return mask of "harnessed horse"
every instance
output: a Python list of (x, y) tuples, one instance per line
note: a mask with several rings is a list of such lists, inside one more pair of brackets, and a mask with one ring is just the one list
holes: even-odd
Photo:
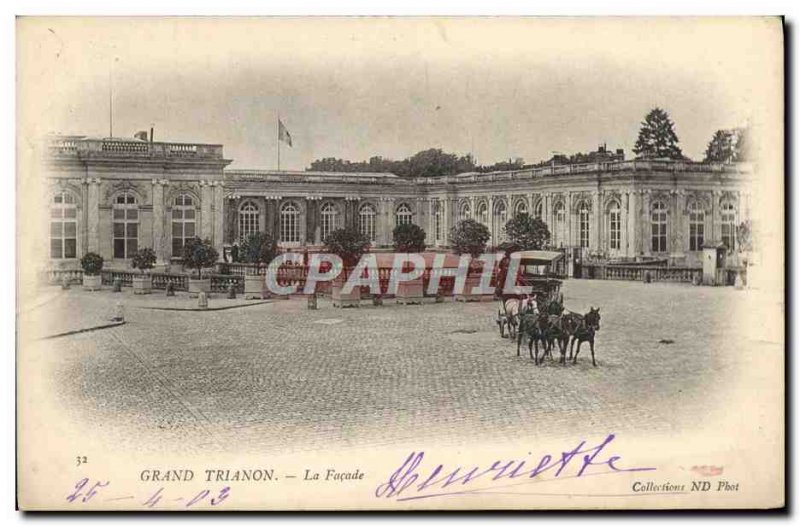
[(528, 340), (529, 353), (536, 365), (539, 365), (539, 342), (541, 342), (543, 350), (542, 361), (547, 350), (547, 332), (549, 324), (549, 315), (545, 312), (532, 311), (522, 314), (520, 318), (520, 323), (517, 340), (517, 356), (520, 356), (520, 350), (523, 339), (527, 336)]
[[(582, 343), (588, 341), (589, 343), (592, 356), (592, 362), (595, 367), (597, 366), (595, 358), (594, 341), (596, 332), (600, 330), (600, 309), (590, 307), (590, 311), (586, 314), (582, 316), (571, 313), (573, 319), (580, 321), (574, 326), (569, 344), (570, 350), (570, 356), (574, 364), (577, 360), (580, 349)], [(573, 357), (572, 352), (573, 345), (577, 341), (578, 344)]]
[(517, 335), (517, 330), (521, 314), (529, 312), (538, 312), (531, 296), (526, 296), (525, 298), (507, 299), (502, 304), (502, 310), (498, 308), (497, 318), (496, 322), (499, 326), (501, 338), (505, 338), (505, 327), (508, 327), (509, 338), (515, 339)]

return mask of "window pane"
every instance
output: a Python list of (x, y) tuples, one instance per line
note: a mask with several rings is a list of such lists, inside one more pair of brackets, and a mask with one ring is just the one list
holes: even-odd
[(124, 237), (124, 223), (114, 223), (113, 230), (113, 234), (115, 238), (120, 238)]
[(64, 242), (64, 258), (76, 258), (76, 239), (65, 239)]
[(58, 194), (54, 196), (53, 202), (56, 203), (61, 203), (63, 202), (63, 198), (62, 194)]
[(186, 223), (185, 224), (185, 237), (191, 237), (195, 236), (195, 223), (193, 222), (188, 222)]
[(65, 222), (64, 225), (64, 237), (71, 238), (75, 238), (76, 236), (76, 223), (74, 222)]
[(178, 222), (173, 222), (172, 225), (172, 235), (174, 238), (178, 238), (182, 237), (182, 223)]
[(51, 218), (61, 218), (63, 214), (62, 209), (58, 208), (51, 208)]
[(77, 209), (71, 207), (64, 210), (64, 216), (67, 218), (72, 218), (72, 219), (76, 218), (76, 215)]
[(195, 210), (193, 209), (186, 209), (184, 215), (185, 219), (194, 219), (195, 217)]
[(183, 215), (181, 209), (173, 209), (172, 211), (172, 215), (173, 219), (181, 219)]
[(74, 199), (72, 195), (71, 194), (67, 194), (65, 193), (63, 198), (63, 202), (66, 204), (74, 204)]
[(114, 209), (113, 212), (113, 219), (124, 219), (124, 213), (125, 213), (124, 209)]
[(182, 240), (178, 238), (173, 238), (172, 243), (172, 255), (178, 257), (182, 256)]
[(58, 259), (62, 257), (62, 243), (61, 239), (51, 239), (51, 255), (50, 257), (54, 259)]
[(138, 209), (128, 209), (127, 212), (127, 219), (130, 220), (138, 220)]
[(135, 204), (136, 202), (135, 197), (132, 195), (128, 195), (127, 198), (127, 204)]
[(127, 237), (132, 238), (138, 238), (138, 223), (127, 223)]
[(63, 231), (61, 222), (51, 222), (51, 224), (50, 233), (51, 237), (56, 237), (60, 238), (62, 235)]
[(132, 255), (136, 252), (138, 245), (138, 241), (135, 239), (128, 239), (126, 242), (127, 253), (127, 257), (132, 257)]
[(125, 239), (114, 239), (114, 258), (124, 258), (125, 256), (124, 250), (125, 246)]

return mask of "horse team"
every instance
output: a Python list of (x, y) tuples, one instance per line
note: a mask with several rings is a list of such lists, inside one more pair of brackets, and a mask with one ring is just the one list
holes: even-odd
[[(565, 311), (562, 296), (548, 301), (539, 297), (528, 296), (523, 298), (508, 299), (503, 302), (502, 310), (498, 309), (497, 322), (499, 326), (501, 337), (505, 337), (506, 328), (511, 341), (516, 340), (518, 357), (524, 341), (527, 341), (530, 356), (536, 365), (542, 364), (546, 355), (552, 359), (552, 348), (557, 344), (560, 354), (560, 363), (565, 364), (568, 359), (575, 364), (583, 342), (589, 342), (593, 366), (597, 366), (594, 347), (595, 334), (600, 328), (600, 309), (591, 307), (588, 313), (582, 315), (571, 311)], [(539, 355), (539, 347), (540, 343), (542, 348), (541, 361)]]

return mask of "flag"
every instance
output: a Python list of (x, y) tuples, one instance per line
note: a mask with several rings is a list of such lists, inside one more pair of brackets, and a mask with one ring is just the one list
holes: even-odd
[(282, 141), (291, 147), (292, 145), (292, 139), (290, 134), (280, 119), (279, 118), (278, 127), (278, 141)]

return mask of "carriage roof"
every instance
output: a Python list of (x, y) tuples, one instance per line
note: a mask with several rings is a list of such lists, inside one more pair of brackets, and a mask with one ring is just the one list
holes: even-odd
[(529, 250), (527, 251), (521, 251), (514, 254), (519, 254), (520, 261), (524, 265), (550, 265), (563, 257), (563, 253), (555, 251), (535, 250)]

